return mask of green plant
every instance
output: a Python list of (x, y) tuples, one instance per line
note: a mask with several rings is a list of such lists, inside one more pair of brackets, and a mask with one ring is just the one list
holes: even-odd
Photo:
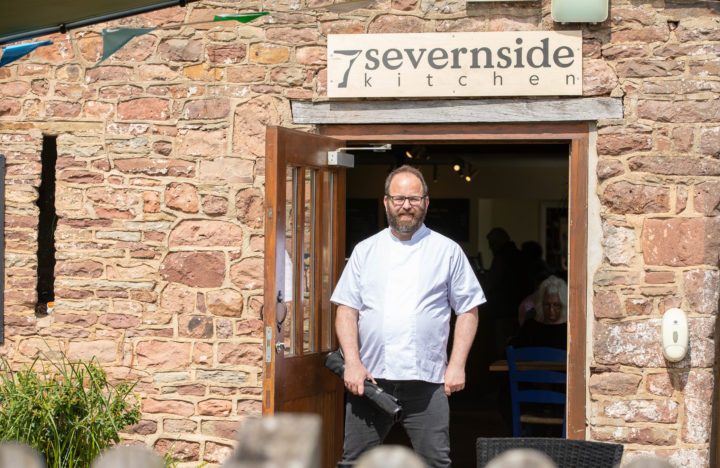
[(139, 402), (131, 393), (136, 383), (122, 383), (115, 385), (108, 382), (107, 375), (95, 358), (88, 361), (71, 361), (62, 353), (57, 354), (51, 351), (14, 372), (5, 358), (0, 359), (0, 440), (13, 440), (29, 444), (45, 455), (48, 468), (88, 468), (94, 458), (110, 445), (120, 441), (119, 431), (140, 420)]

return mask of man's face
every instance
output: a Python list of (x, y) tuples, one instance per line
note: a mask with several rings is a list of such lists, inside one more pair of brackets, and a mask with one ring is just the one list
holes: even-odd
[[(421, 180), (411, 173), (401, 172), (393, 177), (390, 184), (388, 194), (384, 197), (384, 201), (388, 222), (392, 229), (398, 233), (409, 234), (416, 232), (424, 221), (429, 201), (423, 192)], [(400, 204), (395, 202), (390, 198), (398, 196), (413, 197), (423, 197), (418, 203), (413, 203), (409, 200), (405, 200)]]

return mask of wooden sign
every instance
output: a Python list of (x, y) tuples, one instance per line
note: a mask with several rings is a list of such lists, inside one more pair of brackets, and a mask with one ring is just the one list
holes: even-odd
[(328, 35), (328, 97), (333, 98), (368, 97), (531, 96), (566, 95), (582, 95), (582, 35), (581, 31), (524, 31), (520, 32), (485, 32), (402, 34)]

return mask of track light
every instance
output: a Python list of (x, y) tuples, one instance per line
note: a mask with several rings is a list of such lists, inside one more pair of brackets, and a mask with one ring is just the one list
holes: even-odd
[(468, 176), (465, 176), (465, 181), (467, 182), (471, 182), (472, 179), (470, 175), (466, 175)]

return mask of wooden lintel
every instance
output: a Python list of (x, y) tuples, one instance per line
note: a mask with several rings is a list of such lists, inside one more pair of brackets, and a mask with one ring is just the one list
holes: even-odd
[(592, 98), (546, 98), (534, 99), (528, 98), (461, 100), (426, 100), (408, 101), (386, 100), (364, 101), (292, 102), (293, 120), (295, 124), (324, 124), (449, 123), (538, 122), (567, 122), (596, 121), (602, 119), (623, 119), (623, 107), (622, 98), (596, 97)]

